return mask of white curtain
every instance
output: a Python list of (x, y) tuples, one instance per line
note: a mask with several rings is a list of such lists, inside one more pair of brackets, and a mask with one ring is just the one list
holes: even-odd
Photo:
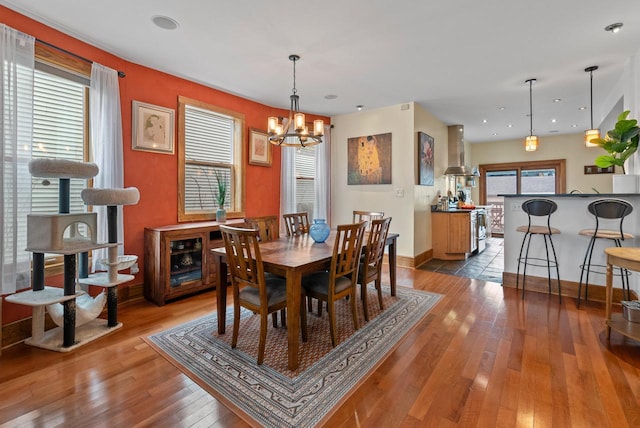
[(330, 226), (329, 210), (330, 200), (330, 168), (331, 146), (331, 125), (325, 125), (324, 132), (323, 143), (316, 146), (315, 153), (315, 168), (316, 174), (314, 180), (314, 209), (313, 218), (325, 219)]
[[(92, 68), (90, 90), (90, 117), (91, 141), (93, 160), (99, 167), (99, 173), (94, 179), (94, 188), (124, 188), (123, 143), (120, 101), (117, 71), (93, 62)], [(97, 234), (97, 242), (107, 242), (108, 238), (106, 207), (102, 206), (95, 206), (94, 211), (98, 213)], [(107, 249), (93, 251), (92, 269), (107, 270), (106, 266), (99, 265), (99, 260), (108, 257)], [(117, 239), (119, 243), (123, 243), (123, 213), (122, 206), (118, 206)], [(119, 245), (118, 254), (123, 255), (123, 246)]]
[(1, 294), (9, 294), (21, 289), (30, 287), (31, 279), (30, 272), (31, 254), (25, 251), (26, 243), (26, 220), (31, 208), (31, 178), (27, 168), (31, 157), (33, 110), (34, 49), (34, 38), (0, 23), (0, 86), (2, 95), (0, 99), (0, 118), (2, 118), (2, 131), (0, 135), (0, 144), (2, 148), (3, 160), (0, 164), (0, 189), (3, 208), (0, 218), (3, 242), (0, 250)]
[[(297, 150), (293, 147), (281, 147), (281, 181), (280, 218), (283, 214), (296, 212), (297, 208), (296, 201), (296, 191), (295, 158)], [(285, 227), (284, 222), (281, 221), (281, 234), (285, 234)], [(286, 126), (287, 119), (283, 119), (283, 127)]]

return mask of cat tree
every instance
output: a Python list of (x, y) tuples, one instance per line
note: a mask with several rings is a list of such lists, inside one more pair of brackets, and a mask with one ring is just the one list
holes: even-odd
[[(32, 336), (24, 343), (37, 347), (62, 352), (67, 352), (122, 327), (117, 320), (117, 285), (134, 280), (132, 275), (118, 274), (119, 270), (127, 269), (137, 260), (137, 256), (117, 256), (117, 205), (137, 204), (139, 197), (138, 188), (116, 189), (83, 189), (82, 200), (88, 205), (107, 205), (108, 243), (98, 243), (96, 239), (97, 225), (97, 214), (92, 212), (84, 213), (69, 213), (70, 199), (70, 178), (88, 179), (96, 176), (99, 170), (96, 164), (59, 159), (35, 159), (30, 162), (29, 169), (32, 176), (45, 179), (59, 178), (59, 212), (55, 214), (28, 214), (27, 219), (27, 251), (33, 252), (33, 272), (32, 289), (7, 296), (6, 301), (32, 307)], [(64, 288), (44, 286), (44, 253), (63, 255), (64, 259)], [(102, 262), (108, 267), (107, 271), (88, 275), (87, 260), (88, 251), (108, 247), (108, 258)], [(97, 318), (105, 304), (104, 291), (93, 299), (80, 285), (101, 287), (108, 290), (106, 298), (108, 316), (107, 320)], [(59, 327), (44, 331), (45, 306)], [(80, 258), (80, 278), (78, 278), (77, 257)], [(87, 233), (83, 236), (82, 225), (86, 226)]]

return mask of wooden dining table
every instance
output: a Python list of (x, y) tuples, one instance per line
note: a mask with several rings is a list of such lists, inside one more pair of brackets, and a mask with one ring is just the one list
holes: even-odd
[[(285, 237), (266, 242), (260, 243), (260, 251), (265, 271), (285, 277), (286, 281), (288, 346), (288, 366), (290, 370), (296, 370), (298, 366), (298, 360), (300, 325), (299, 317), (301, 293), (301, 279), (304, 274), (328, 268), (330, 266), (336, 232), (332, 231), (328, 239), (323, 243), (315, 243), (308, 234), (291, 237)], [(387, 239), (391, 295), (396, 296), (396, 246), (398, 234), (389, 232)], [(216, 286), (218, 334), (225, 334), (227, 290), (227, 286)], [(227, 269), (225, 248), (211, 249), (217, 274), (217, 284), (227, 284)], [(364, 241), (366, 243), (366, 234)]]

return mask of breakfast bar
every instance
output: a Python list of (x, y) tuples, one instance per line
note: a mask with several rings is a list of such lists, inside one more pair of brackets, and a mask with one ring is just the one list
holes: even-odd
[[(635, 207), (640, 207), (640, 193), (613, 193), (611, 194), (511, 194), (501, 195), (505, 197), (504, 212), (504, 262), (503, 285), (515, 287), (518, 264), (518, 256), (524, 233), (516, 231), (517, 226), (526, 225), (528, 221), (527, 215), (522, 209), (522, 203), (529, 199), (540, 198), (553, 200), (558, 207), (556, 212), (551, 215), (551, 226), (560, 230), (560, 234), (552, 236), (558, 259), (560, 277), (564, 291), (576, 293), (580, 279), (581, 269), (588, 243), (588, 238), (578, 234), (581, 229), (593, 229), (595, 225), (595, 217), (586, 209), (590, 203), (599, 199), (614, 198), (625, 200)], [(592, 265), (604, 266), (598, 273), (589, 275), (589, 284), (600, 286), (604, 291), (606, 259), (604, 249), (615, 244), (609, 240), (599, 240), (605, 242), (596, 242), (592, 258)], [(624, 231), (634, 235), (634, 239), (622, 241), (624, 247), (640, 247), (640, 208), (632, 212), (624, 219), (623, 226)], [(547, 278), (547, 267), (532, 266), (527, 268), (527, 278), (532, 277), (544, 278), (545, 285)], [(630, 289), (632, 293), (640, 294), (640, 282), (638, 273), (634, 272), (630, 275)], [(530, 257), (546, 258), (544, 245), (532, 245)], [(621, 288), (619, 278), (614, 278), (614, 288)], [(616, 228), (602, 223), (599, 227)], [(528, 279), (526, 288), (530, 288)]]

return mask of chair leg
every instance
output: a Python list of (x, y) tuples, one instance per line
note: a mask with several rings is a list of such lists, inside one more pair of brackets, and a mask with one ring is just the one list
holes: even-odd
[(528, 256), (532, 234), (528, 234), (528, 240), (526, 252), (525, 256), (525, 260), (523, 270), (523, 280), (522, 285), (523, 283), (522, 295), (522, 299), (524, 299), (525, 293), (526, 272), (528, 261)]
[(231, 346), (232, 348), (236, 348), (239, 331), (240, 315), (240, 306), (238, 302), (237, 304), (237, 299), (235, 299), (234, 302), (234, 321), (233, 326), (232, 341)]
[(278, 327), (277, 312), (274, 312), (270, 315), (272, 315), (272, 320), (273, 328), (277, 328)]
[(351, 299), (350, 298), (351, 304), (352, 314), (353, 318), (354, 330), (358, 330), (357, 309), (357, 304), (356, 300), (357, 300), (355, 295), (356, 291), (357, 290), (353, 289)]
[(263, 364), (264, 355), (266, 340), (267, 330), (268, 314), (264, 313), (259, 316), (261, 317), (260, 324), (260, 332), (259, 345), (257, 363), (259, 365)]
[(526, 232), (523, 238), (520, 251), (519, 256), (517, 260), (517, 269), (516, 286), (517, 291), (519, 287), (519, 275), (523, 248), (524, 250), (524, 245), (528, 235)]
[(300, 313), (300, 319), (302, 339), (303, 342), (307, 342), (308, 338), (307, 323), (307, 312), (304, 303), (305, 303), (305, 299), (304, 292), (301, 298)]
[(585, 273), (585, 269), (587, 272), (587, 283), (585, 283), (585, 291), (588, 286), (588, 271), (590, 264), (590, 260), (589, 255), (592, 250), (595, 240), (595, 235), (590, 240), (586, 251), (582, 266), (580, 279), (578, 291), (578, 296), (577, 307), (581, 306), (580, 305), (581, 295), (581, 290), (583, 282), (583, 276)]
[(312, 297), (308, 296), (307, 297), (307, 304), (308, 312), (312, 312), (313, 308), (311, 307), (313, 306)]
[[(287, 326), (286, 321), (286, 308), (285, 308), (280, 311), (281, 324), (283, 328)], [(304, 304), (301, 306), (304, 307)]]
[(377, 279), (376, 280), (376, 286), (378, 295), (378, 299), (380, 310), (381, 312), (384, 309), (382, 292), (381, 281), (381, 276), (379, 272)]
[[(327, 310), (328, 310), (330, 329), (330, 333), (332, 345), (334, 348), (336, 345), (335, 322), (335, 313), (334, 302), (328, 302), (328, 306)], [(323, 301), (319, 301), (320, 305)]]
[(361, 284), (361, 298), (363, 306), (363, 309), (365, 321), (369, 321), (368, 301), (367, 292), (367, 284)]
[(558, 285), (558, 289), (559, 301), (561, 304), (561, 295), (562, 297), (561, 288), (561, 282), (559, 272), (559, 267), (556, 253), (554, 244), (553, 243), (551, 236), (549, 236), (549, 239), (551, 246), (554, 258), (555, 266), (556, 266), (556, 270)]
[[(549, 256), (548, 246), (547, 239), (547, 234), (543, 235), (543, 236), (545, 247), (545, 251), (547, 263), (548, 279), (548, 293), (550, 296), (551, 292), (551, 266)], [(551, 237), (549, 234), (549, 239), (550, 241)]]
[(589, 256), (587, 262), (587, 270), (585, 278), (585, 302), (589, 301), (588, 300), (588, 292), (589, 276), (591, 268), (591, 264), (592, 256), (595, 245), (595, 237), (589, 251)]

